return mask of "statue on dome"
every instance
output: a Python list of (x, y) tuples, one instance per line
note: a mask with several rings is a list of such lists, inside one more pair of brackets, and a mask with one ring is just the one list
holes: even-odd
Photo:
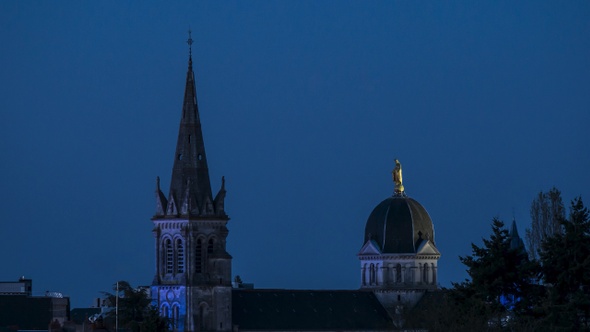
[(392, 176), (394, 184), (395, 184), (394, 191), (396, 194), (400, 194), (404, 192), (404, 188), (402, 182), (402, 169), (401, 164), (399, 160), (395, 159), (395, 167), (392, 171)]

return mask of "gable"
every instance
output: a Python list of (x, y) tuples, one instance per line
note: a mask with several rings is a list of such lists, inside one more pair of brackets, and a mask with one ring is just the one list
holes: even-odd
[(422, 241), (419, 246), (417, 252), (418, 255), (440, 255), (440, 253), (438, 250), (430, 240), (422, 240)]
[(358, 255), (380, 255), (381, 253), (381, 249), (380, 251), (379, 246), (374, 240), (370, 240), (365, 243), (365, 244), (361, 249)]

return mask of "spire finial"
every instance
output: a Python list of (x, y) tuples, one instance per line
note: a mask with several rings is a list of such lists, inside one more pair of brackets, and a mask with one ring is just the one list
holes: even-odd
[(188, 35), (189, 33), (189, 39), (188, 37), (187, 43), (189, 46), (189, 58), (192, 58), (192, 46), (193, 40), (191, 36), (191, 30), (189, 26)]

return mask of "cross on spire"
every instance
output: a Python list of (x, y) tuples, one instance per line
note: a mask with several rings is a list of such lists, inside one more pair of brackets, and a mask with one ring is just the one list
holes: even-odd
[(188, 31), (189, 37), (187, 41), (188, 46), (189, 44), (189, 57), (192, 57), (192, 46), (193, 40), (191, 36), (191, 30), (190, 27)]

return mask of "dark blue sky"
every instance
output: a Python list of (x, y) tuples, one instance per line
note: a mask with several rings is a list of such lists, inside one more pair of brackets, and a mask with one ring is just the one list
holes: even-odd
[(72, 297), (73, 307), (86, 306), (117, 280), (127, 280), (136, 285), (150, 284), (154, 274), (154, 243), (150, 218), (155, 210), (155, 176), (161, 176), (163, 188), (168, 188), (182, 103), (188, 55), (187, 30), (191, 26), (199, 106), (214, 193), (218, 190), (222, 174), (227, 181), (226, 209), (230, 215), (228, 250), (233, 256), (233, 272), (260, 288), (355, 289), (361, 282), (356, 254), (362, 245), (364, 225), (373, 207), (394, 192), (390, 174), (395, 156), (403, 163), (406, 192), (425, 206), (435, 223), (436, 243), (442, 253), (438, 275), (443, 287), (467, 277), (457, 256), (470, 254), (470, 244), (488, 236), (493, 216), (509, 222), (515, 217), (522, 235), (529, 224), (529, 204), (537, 192), (557, 186), (567, 202), (579, 194), (590, 204), (590, 1), (466, 1), (462, 2), (390, 1), (346, 1), (150, 2), (106, 1), (94, 2), (4, 1), (0, 3), (0, 183), (1, 281), (15, 280), (22, 275), (33, 278), (35, 294), (58, 290)]

